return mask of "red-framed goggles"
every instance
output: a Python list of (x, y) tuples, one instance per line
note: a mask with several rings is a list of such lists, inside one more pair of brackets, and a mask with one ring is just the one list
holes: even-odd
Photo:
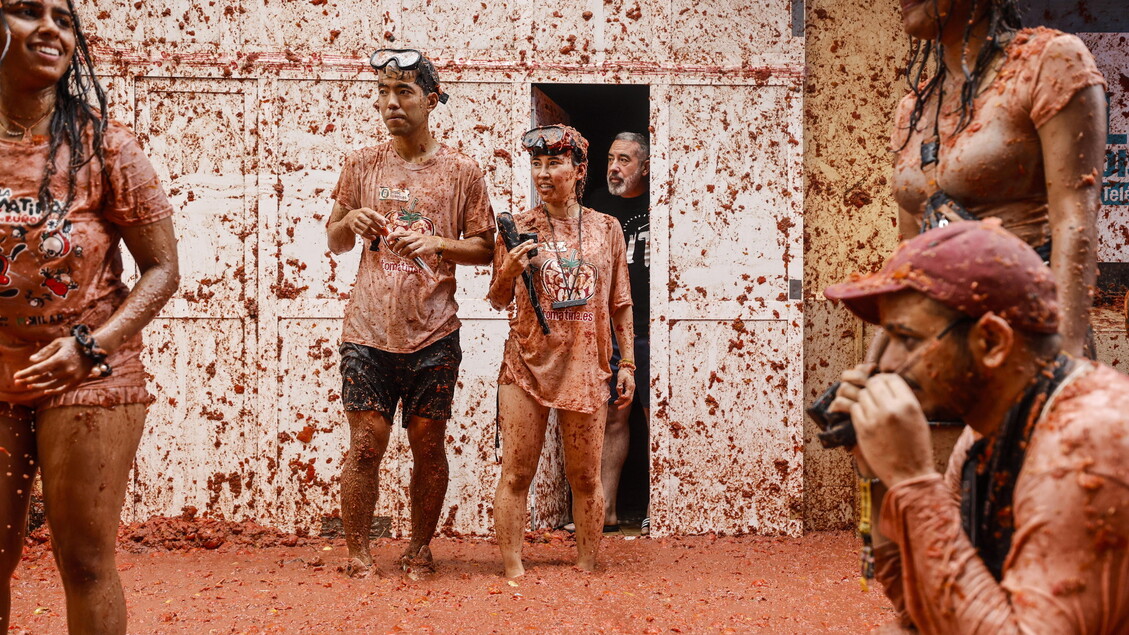
[(446, 103), (450, 97), (440, 89), (437, 73), (433, 65), (420, 51), (413, 49), (379, 49), (370, 56), (370, 65), (377, 73), (390, 66), (399, 71), (417, 71), (421, 86), (428, 95), (433, 92), (438, 95), (441, 103)]
[(562, 154), (567, 151), (572, 152), (578, 161), (584, 162), (587, 143), (573, 128), (560, 125), (552, 125), (534, 128), (525, 133), (522, 138), (522, 146), (531, 154), (540, 154), (555, 155)]

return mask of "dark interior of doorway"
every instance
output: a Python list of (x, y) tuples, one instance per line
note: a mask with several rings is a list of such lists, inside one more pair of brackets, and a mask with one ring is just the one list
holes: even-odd
[[(571, 125), (579, 130), (590, 143), (590, 176), (586, 190), (592, 192), (606, 187), (606, 154), (616, 134), (623, 131), (641, 132), (649, 137), (649, 85), (569, 84), (534, 84), (570, 116)], [(649, 434), (642, 410), (636, 402), (633, 406), (630, 420), (631, 434), (630, 448), (621, 478), (618, 497), (618, 514), (626, 532), (632, 532), (646, 515), (649, 501)]]

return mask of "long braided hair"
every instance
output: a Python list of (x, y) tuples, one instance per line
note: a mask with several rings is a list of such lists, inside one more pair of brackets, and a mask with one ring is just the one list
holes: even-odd
[[(72, 0), (67, 0), (68, 9), (71, 13), (75, 38), (75, 48), (69, 67), (56, 85), (56, 97), (55, 110), (49, 122), (49, 153), (38, 194), (38, 203), (44, 214), (56, 213), (65, 214), (75, 197), (78, 172), (95, 157), (104, 168), (103, 135), (109, 120), (106, 95), (95, 74), (93, 61)], [(57, 160), (60, 147), (65, 144), (69, 149), (66, 196), (61, 206), (50, 187), (50, 183), (58, 169)], [(82, 134), (90, 127), (92, 156), (86, 156)], [(6, 16), (0, 10), (0, 19), (6, 36), (10, 36)]]
[[(1021, 14), (1016, 0), (971, 0), (970, 17), (964, 29), (961, 63), (964, 80), (961, 90), (960, 115), (956, 131), (961, 131), (970, 123), (974, 109), (974, 101), (979, 85), (996, 55), (1001, 54), (1010, 38), (1006, 37), (1022, 28)], [(940, 109), (940, 93), (947, 71), (943, 61), (944, 48), (938, 40), (911, 38), (909, 60), (906, 70), (907, 81), (915, 97), (909, 123), (909, 131), (915, 130), (922, 117), (926, 100), (938, 93), (938, 113)], [(971, 34), (979, 19), (988, 20), (987, 37), (970, 69), (966, 57)], [(943, 29), (948, 18), (940, 16), (937, 0), (933, 1), (933, 10), (939, 33)], [(986, 15), (978, 19), (977, 14), (981, 5), (987, 2)], [(934, 68), (932, 76), (927, 75)]]

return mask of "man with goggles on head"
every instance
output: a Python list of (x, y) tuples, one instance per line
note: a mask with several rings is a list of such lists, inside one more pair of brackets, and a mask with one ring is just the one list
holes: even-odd
[[(827, 288), (826, 297), (843, 302), (856, 316), (882, 327), (890, 339), (876, 367), (867, 363), (846, 372), (831, 411), (849, 412), (857, 438), (856, 454), (860, 475), (877, 489), (873, 509), (875, 571), (900, 616), (899, 632), (950, 633), (1126, 633), (1129, 622), (1129, 377), (1100, 364), (1064, 354), (1055, 279), (1036, 251), (993, 219), (953, 223), (903, 242), (881, 271)], [(961, 419), (966, 425), (943, 476), (936, 471), (927, 419)]]
[(374, 52), (370, 58), (370, 65), (379, 73), (383, 72), (391, 74), (416, 71), (416, 81), (423, 89), (426, 94), (434, 93), (438, 95), (439, 102), (445, 104), (450, 96), (440, 89), (437, 73), (432, 63), (418, 51), (413, 49), (381, 49)]
[(354, 576), (366, 575), (372, 564), (368, 537), (377, 497), (378, 470), (391, 433), (393, 416), (400, 404), (414, 463), (410, 488), (411, 538), (398, 564), (413, 580), (435, 572), (429, 545), (439, 518), (448, 483), (448, 466), (445, 453), (446, 426), (462, 356), (455, 299), (455, 264), (482, 265), (492, 262), (494, 221), (482, 170), (474, 161), (436, 140), (429, 128), (430, 113), (448, 98), (441, 90), (434, 66), (419, 51), (382, 49), (373, 54), (370, 61), (378, 77), (378, 109), (391, 140), (349, 153), (333, 195), (336, 203), (327, 225), (328, 246), (336, 255), (352, 250), (360, 237), (363, 248), (356, 281), (345, 314), (341, 348), (342, 400), (350, 428), (350, 448), (343, 466), (341, 511), (350, 559), (344, 570)]

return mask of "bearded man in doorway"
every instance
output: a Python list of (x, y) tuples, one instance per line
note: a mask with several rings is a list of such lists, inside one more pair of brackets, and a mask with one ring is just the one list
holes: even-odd
[[(883, 632), (968, 633), (1129, 633), (1129, 377), (1098, 363), (1065, 354), (1055, 276), (1037, 252), (994, 219), (954, 223), (919, 235), (903, 243), (879, 272), (828, 288), (825, 293), (868, 322), (882, 326), (889, 340), (877, 364), (863, 364), (845, 372), (831, 411), (849, 412), (857, 437), (856, 456), (862, 478), (874, 478), (875, 569), (901, 619)], [(967, 426), (953, 451), (945, 475), (936, 473), (927, 420), (963, 420)]]
[[(612, 216), (620, 222), (625, 240), (633, 306), (634, 344), (625, 354), (618, 341), (613, 339), (612, 380), (609, 384), (609, 405), (618, 399), (615, 381), (621, 363), (636, 367), (636, 383), (632, 401), (643, 409), (644, 418), (649, 426), (649, 286), (650, 279), (649, 188), (649, 145), (646, 136), (633, 132), (621, 132), (614, 138), (607, 155), (607, 188), (595, 191), (589, 201), (592, 208)], [(625, 407), (608, 407), (602, 459), (601, 475), (605, 504), (604, 533), (620, 533), (617, 506), (617, 498), (622, 472), (630, 446), (630, 416), (633, 403)], [(649, 513), (640, 526), (640, 534), (650, 534)]]
[(462, 355), (455, 298), (455, 264), (482, 265), (492, 262), (494, 222), (482, 170), (473, 160), (440, 143), (429, 130), (430, 113), (446, 99), (433, 64), (418, 51), (381, 49), (369, 60), (378, 76), (378, 109), (392, 140), (350, 153), (333, 194), (336, 203), (327, 225), (328, 246), (336, 255), (352, 250), (358, 237), (368, 244), (361, 257), (357, 279), (345, 313), (341, 348), (342, 398), (350, 428), (350, 448), (343, 467), (341, 512), (350, 559), (343, 570), (351, 576), (367, 576), (372, 565), (369, 534), (378, 495), (378, 470), (387, 446), (398, 403), (414, 460), (410, 487), (411, 539), (398, 564), (408, 578), (429, 577), (435, 570), (429, 545), (437, 524), (448, 484), (448, 465), (445, 453), (446, 427)]

